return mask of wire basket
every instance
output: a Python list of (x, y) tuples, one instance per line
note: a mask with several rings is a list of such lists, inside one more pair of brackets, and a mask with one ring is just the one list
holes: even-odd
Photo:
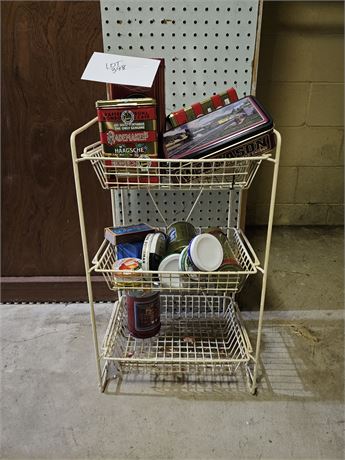
[[(134, 273), (129, 271), (121, 270), (114, 270), (113, 265), (117, 259), (116, 254), (116, 247), (106, 240), (104, 240), (93, 260), (93, 270), (102, 273), (110, 290), (121, 290), (126, 291), (135, 290), (154, 291), (158, 290), (163, 291), (176, 292), (176, 291), (213, 293), (218, 292), (224, 293), (229, 292), (235, 293), (240, 291), (245, 281), (249, 275), (257, 272), (257, 267), (260, 263), (254, 251), (249, 242), (241, 230), (233, 228), (228, 228), (227, 232), (229, 244), (238, 264), (241, 268), (240, 270), (226, 271), (205, 272), (197, 271), (190, 272), (174, 271), (138, 271)], [(202, 232), (201, 227), (197, 231)]]
[[(203, 188), (208, 189), (245, 189), (249, 188), (262, 161), (270, 156), (266, 143), (265, 154), (261, 152), (260, 142), (256, 144), (257, 148), (251, 147), (250, 156), (231, 158), (231, 152), (236, 150), (235, 148), (219, 153), (217, 157), (201, 159), (172, 159), (128, 158), (116, 158), (103, 155), (100, 141), (85, 148), (81, 158), (90, 160), (99, 181), (103, 189), (139, 188), (144, 189), (176, 189), (191, 190)], [(253, 146), (253, 140), (239, 144), (244, 153), (247, 145)], [(264, 134), (261, 138), (271, 139), (271, 134)], [(273, 146), (272, 141), (267, 141), (269, 146)]]
[(207, 296), (160, 295), (160, 308), (161, 330), (156, 336), (148, 339), (138, 339), (130, 335), (127, 326), (127, 312), (125, 296), (115, 303), (102, 346), (102, 357), (108, 361), (116, 361), (121, 372), (140, 370), (170, 373), (222, 371), (234, 372), (241, 363), (247, 363), (251, 358), (252, 347), (242, 321), (236, 304), (229, 298), (221, 296), (205, 297)]

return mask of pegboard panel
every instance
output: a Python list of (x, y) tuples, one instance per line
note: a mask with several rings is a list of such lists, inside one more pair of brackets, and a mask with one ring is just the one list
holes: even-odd
[(234, 85), (240, 97), (251, 93), (252, 75), (259, 7), (259, 0), (242, 0), (238, 1), (218, 0), (214, 2), (204, 1), (129, 0), (125, 2), (100, 0), (104, 47), (105, 52), (117, 54), (144, 57), (164, 57), (166, 64), (166, 102), (167, 112), (203, 99)]
[[(214, 2), (206, 1), (129, 0), (122, 2), (115, 0), (101, 0), (100, 5), (101, 10), (104, 51), (115, 54), (144, 57), (165, 58), (166, 102), (167, 113), (195, 102), (234, 86), (241, 97), (252, 93), (251, 89), (255, 87), (254, 62), (260, 29), (260, 7), (262, 0), (218, 0)], [(205, 191), (193, 212), (190, 221), (197, 225), (226, 225), (229, 205), (231, 210), (231, 225), (235, 226), (239, 217), (239, 192)], [(113, 210), (117, 223), (126, 223), (147, 222), (153, 225), (164, 225), (149, 196), (144, 190), (133, 190), (121, 192), (113, 191)], [(152, 193), (165, 219), (169, 222), (186, 217), (198, 192), (185, 191), (157, 192)], [(124, 222), (122, 214), (122, 206), (125, 211)]]
[[(229, 205), (231, 210), (231, 217), (230, 226), (236, 226), (238, 217), (239, 191), (211, 191), (207, 190), (202, 192), (198, 201), (189, 219), (192, 224), (196, 226), (227, 226), (228, 213)], [(123, 190), (122, 192), (117, 190), (112, 190), (115, 199), (113, 200), (114, 208), (115, 221), (117, 225), (126, 225), (143, 222), (147, 223), (153, 226), (163, 226), (165, 225), (158, 212), (154, 206), (151, 198), (145, 190)], [(185, 220), (199, 194), (199, 191), (160, 191), (151, 191), (152, 196), (158, 205), (161, 213), (168, 224), (180, 220)], [(122, 203), (125, 211), (125, 218), (123, 218)]]

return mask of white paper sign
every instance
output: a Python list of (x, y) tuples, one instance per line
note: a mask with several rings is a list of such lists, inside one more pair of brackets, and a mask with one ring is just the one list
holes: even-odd
[(81, 78), (81, 79), (102, 82), (134, 86), (151, 87), (157, 71), (160, 61), (155, 59), (152, 59), (124, 56), (105, 53), (94, 52), (87, 65)]

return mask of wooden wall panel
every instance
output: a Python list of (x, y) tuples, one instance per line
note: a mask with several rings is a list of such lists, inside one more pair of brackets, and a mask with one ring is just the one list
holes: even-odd
[[(2, 257), (1, 268), (3, 277), (81, 276), (84, 272), (79, 226), (69, 145), (70, 132), (95, 116), (95, 100), (105, 97), (104, 84), (81, 81), (80, 77), (87, 62), (93, 51), (103, 51), (99, 2), (75, 1), (36, 1), (28, 2), (1, 2), (2, 106), (2, 203), (1, 235)], [(101, 190), (89, 165), (83, 165), (81, 173), (86, 193), (86, 218), (93, 228), (88, 232), (90, 252), (94, 252), (102, 238), (103, 228), (111, 223), (110, 196)], [(97, 140), (97, 127), (92, 134), (82, 139), (81, 145)]]

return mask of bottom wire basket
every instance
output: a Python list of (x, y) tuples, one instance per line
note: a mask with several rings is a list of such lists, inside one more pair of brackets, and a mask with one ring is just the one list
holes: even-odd
[(138, 339), (130, 335), (127, 326), (127, 310), (124, 296), (115, 304), (102, 346), (102, 356), (106, 361), (116, 363), (119, 373), (136, 371), (136, 370), (166, 374), (177, 373), (215, 373), (219, 374), (235, 372), (241, 363), (247, 363), (251, 358), (252, 348), (246, 331), (242, 323), (236, 303), (230, 297), (216, 296), (195, 296), (161, 295), (161, 329), (158, 335), (148, 339)]

